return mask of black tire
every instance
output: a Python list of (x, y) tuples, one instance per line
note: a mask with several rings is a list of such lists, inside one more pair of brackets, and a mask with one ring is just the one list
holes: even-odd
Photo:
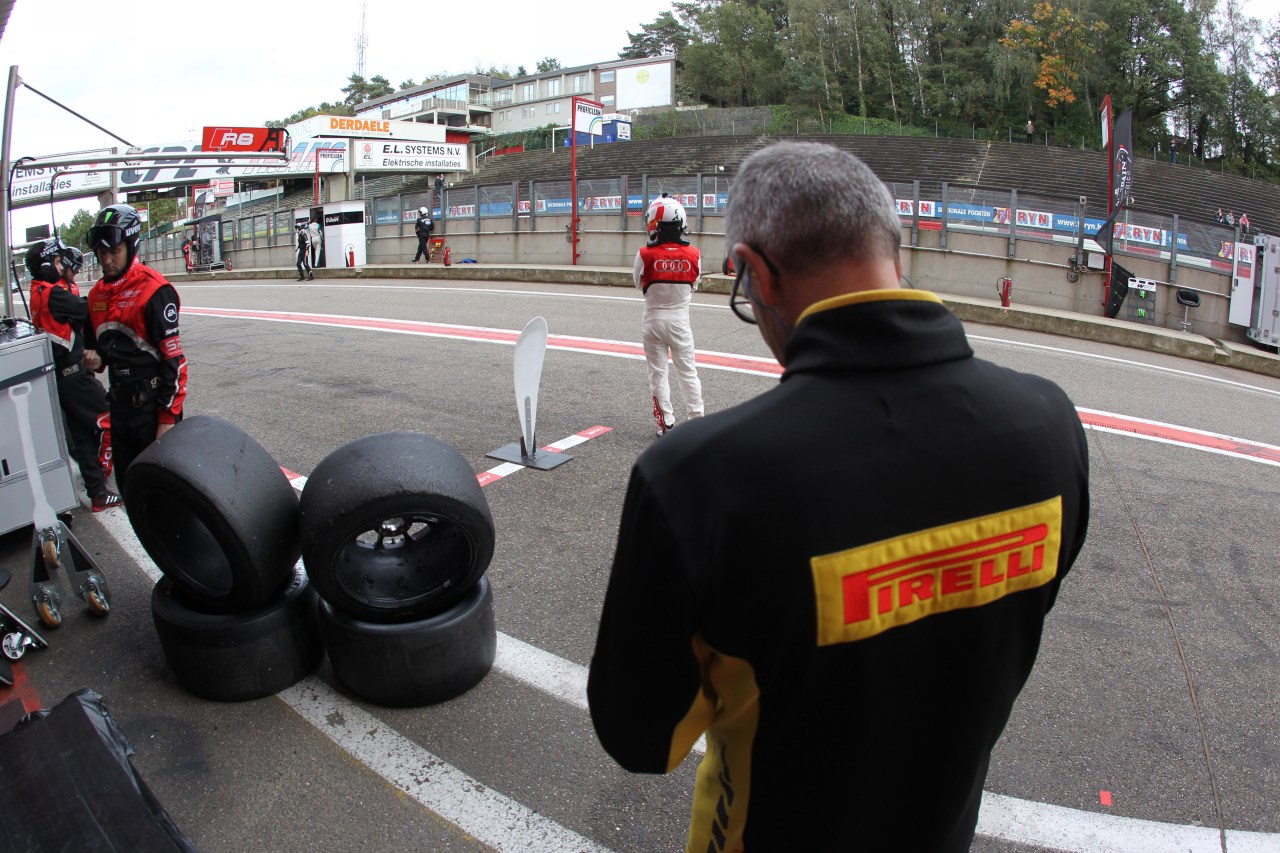
[(236, 613), (259, 609), (287, 583), (300, 553), (297, 532), (297, 495), (277, 463), (252, 437), (231, 423), (208, 415), (185, 419), (143, 451), (130, 466), (123, 495), (126, 512), (141, 544), (163, 573), (174, 580), (197, 608), (211, 612)]
[(464, 598), (487, 568), (494, 551), (494, 526), (488, 505), (470, 465), (454, 448), (434, 437), (412, 432), (394, 432), (364, 436), (334, 451), (310, 473), (299, 503), (299, 533), (304, 564), (320, 596), (344, 614), (369, 622), (403, 622), (444, 612)]
[(193, 695), (214, 701), (237, 702), (270, 696), (292, 685), (316, 669), (325, 653), (318, 630), (317, 608), (318, 598), (300, 566), (289, 583), (262, 608), (241, 614), (207, 613), (193, 608), (193, 604), (171, 577), (162, 578), (153, 589), (151, 604), (153, 620), (164, 656), (178, 683)]
[(464, 599), (449, 610), (422, 620), (396, 624), (362, 622), (343, 614), (322, 599), (320, 606), (320, 631), (336, 677), (355, 696), (378, 705), (393, 707), (419, 707), (442, 702), (466, 692), (483, 679), (493, 665), (497, 644), (491, 587), (487, 578), (482, 576)]

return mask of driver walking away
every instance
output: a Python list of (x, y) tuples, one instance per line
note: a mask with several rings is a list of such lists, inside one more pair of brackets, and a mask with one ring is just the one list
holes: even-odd
[(298, 271), (298, 281), (314, 279), (309, 258), (311, 245), (309, 231), (305, 223), (298, 223), (296, 227), (296, 264)]
[(829, 145), (791, 142), (764, 148), (745, 159), (733, 184), (724, 230), (737, 275), (729, 305), (740, 318), (755, 325), (784, 370), (780, 383), (752, 400), (683, 425), (640, 455), (631, 472), (587, 687), (591, 718), (603, 747), (625, 770), (671, 773), (705, 732), (707, 749), (697, 771), (687, 851), (969, 851), (991, 755), (1035, 662), (1047, 613), (1084, 542), (1089, 518), (1088, 455), (1081, 421), (1066, 394), (1051, 381), (976, 359), (961, 323), (932, 292), (901, 289), (900, 224), (886, 186), (856, 157)]
[(96, 350), (109, 374), (109, 395), (117, 487), (125, 491), (128, 466), (148, 445), (182, 419), (187, 382), (187, 366), (179, 336), (179, 298), (176, 290), (160, 273), (143, 263), (136, 254), (142, 224), (135, 209), (126, 204), (115, 204), (101, 210), (87, 236), (101, 266), (104, 277), (94, 285), (88, 297), (89, 321), (86, 348)]
[(645, 212), (649, 243), (638, 250), (633, 267), (633, 281), (644, 297), (645, 303), (642, 325), (642, 336), (658, 436), (662, 436), (675, 426), (668, 376), (668, 357), (674, 363), (688, 419), (699, 417), (705, 412), (701, 386), (696, 368), (694, 341), (690, 325), (690, 302), (700, 277), (700, 253), (685, 240), (687, 216), (682, 204), (664, 193)]
[(420, 257), (429, 263), (430, 260), (429, 242), (434, 226), (426, 207), (420, 207), (418, 217), (415, 223), (415, 231), (418, 241), (418, 248), (412, 262), (417, 263)]
[(99, 512), (121, 504), (121, 497), (105, 485), (112, 468), (111, 435), (106, 394), (102, 385), (81, 363), (85, 356), (83, 325), (89, 320), (86, 300), (80, 296), (75, 279), (83, 261), (82, 253), (74, 247), (64, 245), (55, 237), (31, 245), (26, 254), (26, 265), (32, 277), (30, 310), (33, 325), (48, 335), (52, 346), (59, 402), (65, 422), (70, 453), (77, 463), (93, 512)]

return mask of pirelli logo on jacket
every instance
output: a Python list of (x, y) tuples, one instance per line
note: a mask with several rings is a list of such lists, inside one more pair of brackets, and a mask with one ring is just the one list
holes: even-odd
[(1012, 593), (1045, 585), (1056, 576), (1061, 542), (1062, 514), (1061, 496), (1040, 503), (914, 533), (811, 559), (817, 603), (818, 646), (823, 646), (865, 639), (938, 613), (988, 604)]

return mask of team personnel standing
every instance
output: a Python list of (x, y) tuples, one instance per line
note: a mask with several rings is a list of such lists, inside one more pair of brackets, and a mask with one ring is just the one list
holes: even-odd
[(80, 295), (75, 279), (83, 261), (79, 249), (63, 245), (59, 239), (53, 238), (33, 244), (26, 253), (26, 265), (32, 277), (30, 310), (33, 324), (49, 336), (53, 353), (59, 401), (67, 429), (69, 449), (77, 464), (94, 512), (100, 512), (121, 503), (121, 498), (105, 484), (111, 470), (111, 438), (106, 395), (103, 386), (81, 364), (85, 354), (83, 329), (88, 317), (86, 302)]
[(109, 396), (117, 487), (125, 491), (128, 465), (153, 441), (182, 419), (187, 382), (187, 366), (179, 336), (179, 298), (175, 289), (163, 276), (136, 257), (141, 225), (137, 212), (129, 205), (119, 204), (101, 209), (87, 236), (102, 268), (103, 278), (93, 286), (88, 297), (89, 323), (86, 348), (96, 350), (109, 372)]
[(311, 250), (310, 267), (313, 269), (319, 266), (323, 247), (323, 231), (320, 223), (318, 214), (313, 214), (310, 219), (307, 227)]
[(726, 242), (738, 272), (730, 307), (758, 330), (784, 369), (780, 384), (750, 401), (683, 426), (641, 455), (632, 470), (588, 683), (589, 710), (603, 747), (632, 772), (670, 772), (705, 732), (706, 753), (697, 772), (688, 851), (968, 851), (973, 836), (991, 753), (1036, 659), (1044, 621), (1084, 541), (1089, 514), (1087, 441), (1072, 403), (1054, 383), (976, 359), (958, 319), (930, 292), (900, 289), (900, 225), (885, 185), (855, 156), (826, 145), (782, 142), (747, 157), (735, 179), (726, 218)]
[(311, 246), (309, 230), (304, 223), (299, 223), (296, 227), (296, 263), (298, 271), (298, 281), (310, 280), (314, 278), (311, 268), (309, 255)]
[(688, 418), (702, 417), (704, 409), (700, 380), (696, 371), (694, 342), (690, 324), (690, 299), (700, 277), (700, 253), (684, 239), (687, 218), (684, 206), (664, 193), (650, 205), (646, 213), (648, 244), (638, 249), (633, 268), (633, 281), (644, 296), (645, 305), (642, 323), (642, 336), (658, 436), (665, 435), (675, 424), (668, 377), (668, 353), (675, 367)]
[(434, 225), (426, 207), (420, 207), (418, 217), (415, 223), (415, 231), (418, 241), (418, 248), (413, 260), (414, 264), (421, 258), (428, 262), (430, 261), (429, 241), (433, 231)]

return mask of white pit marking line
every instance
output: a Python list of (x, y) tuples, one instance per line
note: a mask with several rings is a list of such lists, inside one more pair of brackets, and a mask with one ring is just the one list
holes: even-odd
[[(344, 751), (427, 808), (499, 851), (550, 853), (609, 850), (493, 790), (448, 764), (328, 687), (312, 675), (276, 696)], [(1165, 823), (1086, 811), (984, 792), (977, 830), (980, 836), (1073, 853), (1223, 853), (1217, 828)], [(587, 668), (499, 632), (493, 670), (586, 712)], [(163, 576), (138, 542), (125, 513), (119, 509), (93, 515), (146, 575), (156, 582)], [(1233, 853), (1280, 853), (1280, 834), (1226, 830), (1227, 849)], [(300, 490), (305, 477), (290, 473), (290, 481)], [(564, 441), (609, 428), (594, 427)], [(700, 739), (694, 751), (705, 751), (705, 739)]]

